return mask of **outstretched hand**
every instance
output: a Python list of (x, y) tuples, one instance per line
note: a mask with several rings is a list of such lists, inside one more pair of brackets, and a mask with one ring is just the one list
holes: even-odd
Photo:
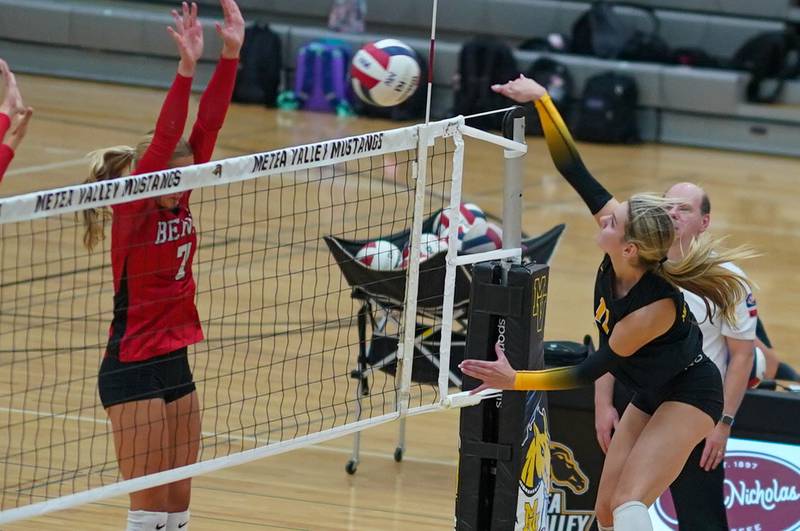
[(216, 30), (223, 42), (222, 56), (226, 58), (237, 58), (244, 42), (245, 28), (245, 23), (239, 8), (234, 0), (220, 0), (224, 18), (223, 23), (215, 23)]
[(527, 78), (521, 73), (519, 77), (504, 84), (496, 84), (491, 87), (493, 91), (498, 93), (520, 103), (526, 103), (538, 100), (547, 94), (546, 89), (538, 83), (532, 79)]
[(22, 111), (14, 114), (11, 121), (10, 133), (6, 142), (5, 143), (15, 152), (27, 133), (27, 128), (30, 120), (33, 114), (33, 108), (27, 107)]
[(2, 84), (3, 100), (0, 104), (0, 111), (13, 119), (14, 115), (25, 112), (25, 106), (17, 85), (15, 75), (11, 71), (8, 65), (4, 60), (0, 59), (0, 83)]
[(464, 374), (480, 380), (484, 383), (469, 393), (475, 394), (485, 389), (505, 389), (510, 390), (514, 388), (516, 372), (511, 366), (506, 357), (499, 343), (495, 344), (495, 352), (497, 356), (497, 361), (485, 361), (470, 359), (466, 359), (459, 364), (459, 367)]
[(180, 56), (179, 73), (187, 77), (193, 77), (196, 64), (203, 52), (203, 30), (197, 16), (198, 8), (194, 1), (190, 5), (186, 2), (182, 2), (182, 11), (172, 10), (172, 15), (175, 22), (175, 27), (168, 27), (167, 31), (176, 43)]

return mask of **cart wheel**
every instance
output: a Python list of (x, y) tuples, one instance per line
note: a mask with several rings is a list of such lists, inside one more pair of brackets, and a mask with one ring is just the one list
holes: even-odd
[(357, 469), (357, 463), (356, 461), (351, 459), (347, 463), (345, 468), (347, 473), (350, 475), (354, 475)]
[(394, 455), (394, 460), (398, 463), (402, 461), (404, 450), (403, 452), (403, 448), (399, 447), (398, 446), (395, 450)]

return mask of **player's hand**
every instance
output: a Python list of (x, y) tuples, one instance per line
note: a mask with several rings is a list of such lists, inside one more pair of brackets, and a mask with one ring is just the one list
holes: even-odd
[(616, 429), (620, 419), (617, 410), (613, 406), (609, 406), (596, 409), (595, 416), (595, 424), (597, 441), (603, 452), (607, 453), (613, 433)]
[(234, 0), (220, 0), (224, 18), (222, 23), (215, 23), (215, 28), (223, 43), (222, 57), (227, 58), (237, 58), (244, 42), (245, 28), (245, 23), (238, 6)]
[(24, 138), (27, 132), (27, 126), (33, 114), (33, 108), (29, 107), (24, 110), (13, 115), (11, 120), (10, 133), (7, 142), (5, 142), (12, 150), (16, 151), (19, 145)]
[(728, 439), (730, 435), (730, 427), (721, 423), (718, 423), (711, 434), (707, 437), (700, 462), (700, 467), (707, 471), (714, 469), (722, 462), (724, 455)]
[(504, 84), (496, 84), (491, 86), (492, 90), (509, 98), (520, 103), (526, 103), (538, 100), (547, 94), (546, 89), (535, 81), (520, 74), (519, 77)]
[(517, 372), (510, 365), (499, 343), (495, 345), (496, 361), (485, 361), (470, 359), (465, 360), (460, 363), (459, 367), (463, 373), (483, 381), (483, 384), (469, 392), (475, 394), (485, 389), (513, 389)]
[(25, 106), (17, 85), (15, 76), (5, 61), (0, 58), (0, 86), (4, 95), (2, 103), (0, 103), (0, 111), (13, 119), (13, 115), (25, 112)]
[(182, 11), (172, 10), (172, 15), (175, 22), (175, 27), (168, 27), (167, 31), (176, 43), (180, 56), (179, 73), (187, 77), (193, 77), (196, 64), (203, 52), (203, 32), (201, 24), (197, 16), (198, 8), (194, 1), (190, 5), (186, 2), (182, 2)]

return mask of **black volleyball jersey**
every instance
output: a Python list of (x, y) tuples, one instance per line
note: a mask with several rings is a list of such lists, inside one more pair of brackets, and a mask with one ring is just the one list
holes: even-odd
[(703, 359), (701, 332), (679, 289), (652, 272), (647, 271), (623, 298), (615, 299), (613, 293), (614, 272), (610, 258), (606, 254), (597, 273), (595, 288), (595, 320), (599, 331), (600, 345), (605, 347), (616, 323), (629, 314), (656, 301), (667, 298), (674, 300), (676, 311), (676, 320), (666, 333), (650, 341), (629, 357), (617, 356), (610, 373), (632, 391), (654, 390), (663, 386), (687, 367)]

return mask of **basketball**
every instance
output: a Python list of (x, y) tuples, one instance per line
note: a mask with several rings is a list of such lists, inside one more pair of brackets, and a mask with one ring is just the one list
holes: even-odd
[(465, 234), (463, 238), (462, 251), (466, 253), (472, 253), (485, 252), (495, 250), (502, 248), (502, 229), (495, 224), (484, 220), (480, 220), (471, 227)]
[(393, 39), (386, 39), (364, 45), (354, 56), (351, 65), (352, 86), (356, 95), (367, 104), (384, 107), (390, 107), (400, 104), (410, 97), (417, 89), (420, 77), (420, 67), (414, 51), (401, 41)]
[(365, 244), (358, 252), (355, 257), (357, 261), (373, 269), (380, 270), (388, 270), (395, 269), (400, 265), (401, 259), (401, 253), (398, 247), (389, 241), (383, 240), (377, 240)]

